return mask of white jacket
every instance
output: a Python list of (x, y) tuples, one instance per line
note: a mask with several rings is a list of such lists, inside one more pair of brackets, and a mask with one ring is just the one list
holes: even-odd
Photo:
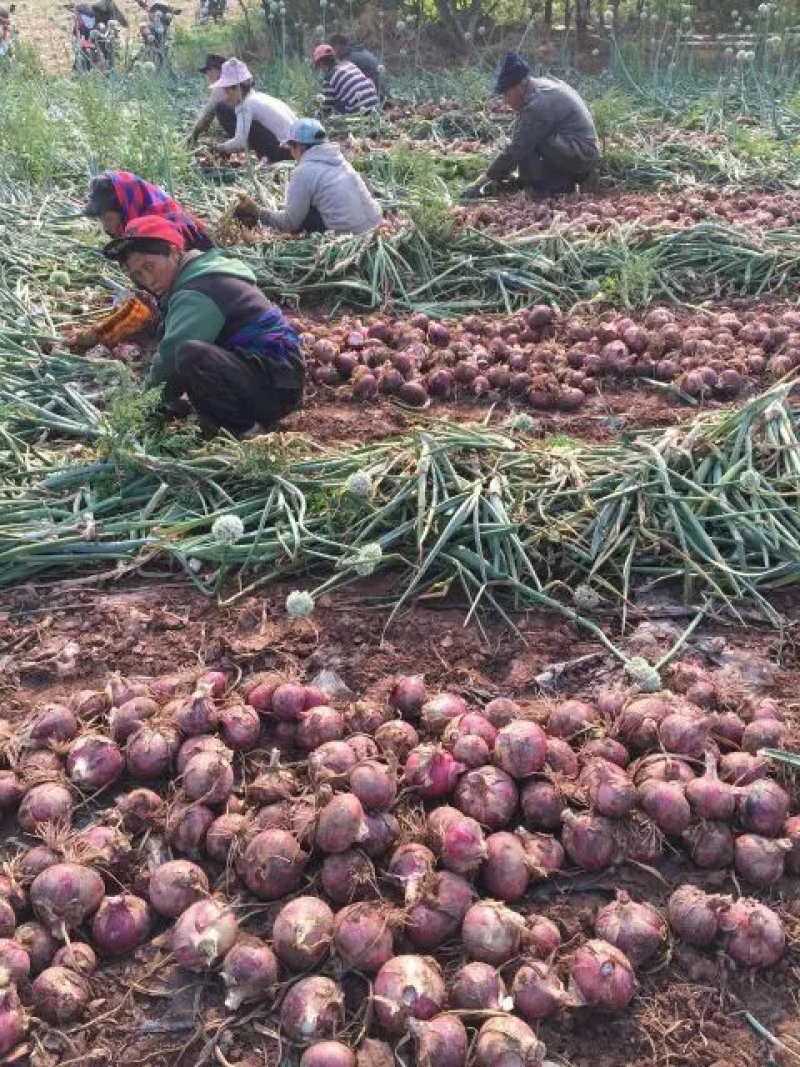
[(326, 229), (338, 234), (361, 234), (376, 228), (382, 221), (382, 210), (371, 195), (364, 181), (345, 158), (336, 144), (325, 142), (307, 149), (296, 165), (288, 186), (286, 206), (283, 211), (263, 211), (261, 220), (270, 227), (285, 232), (299, 232), (310, 209), (314, 207), (319, 211)]
[(253, 121), (257, 121), (274, 135), (282, 145), (285, 141), (290, 127), (297, 117), (292, 109), (285, 103), (279, 99), (252, 89), (236, 108), (237, 121), (236, 130), (233, 138), (222, 143), (221, 148), (227, 152), (244, 151), (247, 147), (250, 128)]

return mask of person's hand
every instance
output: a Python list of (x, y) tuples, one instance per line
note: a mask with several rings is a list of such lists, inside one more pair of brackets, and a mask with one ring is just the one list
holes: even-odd
[(476, 182), (462, 190), (460, 197), (461, 201), (470, 200), (475, 200), (484, 198), (486, 194), (486, 185), (481, 182)]

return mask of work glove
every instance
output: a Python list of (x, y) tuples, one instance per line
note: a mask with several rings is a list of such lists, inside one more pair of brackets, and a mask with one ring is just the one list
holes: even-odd
[(463, 201), (468, 201), (482, 199), (487, 195), (488, 188), (488, 184), (475, 183), (462, 190), (459, 198)]

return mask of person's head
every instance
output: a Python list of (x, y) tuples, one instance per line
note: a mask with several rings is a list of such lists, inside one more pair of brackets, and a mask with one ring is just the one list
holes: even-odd
[(0, 27), (7, 27), (10, 23), (12, 14), (15, 10), (15, 4), (10, 5), (0, 4)]
[(312, 54), (312, 62), (317, 69), (327, 72), (331, 70), (337, 63), (337, 57), (331, 45), (327, 43), (322, 43), (315, 47)]
[(204, 74), (207, 82), (210, 86), (215, 84), (220, 78), (222, 73), (222, 69), (226, 61), (225, 57), (217, 53), (208, 53), (205, 58), (205, 62), (198, 72)]
[(234, 57), (224, 62), (222, 66), (220, 76), (217, 81), (213, 84), (213, 88), (221, 88), (225, 90), (226, 103), (235, 107), (245, 98), (252, 89), (254, 80), (251, 71), (244, 62)]
[(84, 216), (91, 218), (96, 218), (100, 223), (104, 231), (109, 237), (116, 238), (122, 235), (124, 227), (122, 210), (111, 178), (103, 173), (93, 179), (90, 186), (89, 197), (84, 208)]
[(285, 143), (295, 161), (299, 160), (309, 148), (323, 143), (326, 139), (326, 131), (318, 120), (311, 118), (300, 118), (291, 124)]
[(346, 35), (339, 33), (335, 33), (330, 36), (328, 42), (333, 51), (336, 58), (340, 59), (347, 55), (350, 48), (350, 41)]
[(164, 217), (151, 215), (136, 219), (129, 223), (122, 236), (112, 242), (104, 251), (105, 256), (112, 261), (118, 262), (135, 284), (160, 298), (171, 292), (180, 269), (185, 250), (185, 243), (178, 227)]
[(529, 78), (531, 71), (529, 65), (519, 53), (509, 51), (504, 58), (498, 71), (493, 88), (494, 95), (502, 95), (505, 102), (512, 110), (519, 110), (524, 105)]

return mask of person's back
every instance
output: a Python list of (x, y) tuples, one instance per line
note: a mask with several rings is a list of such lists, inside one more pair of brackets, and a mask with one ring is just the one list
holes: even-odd
[(548, 77), (530, 77), (528, 98), (519, 113), (518, 121), (522, 122), (533, 112), (540, 123), (543, 119), (549, 124), (550, 132), (577, 139), (591, 145), (597, 146), (597, 133), (592, 117), (584, 101), (574, 88), (559, 79)]
[(338, 233), (365, 233), (377, 227), (382, 221), (382, 210), (372, 197), (364, 181), (342, 154), (338, 146), (326, 141), (307, 150), (298, 163), (292, 181), (299, 181), (309, 189), (312, 204), (319, 211), (326, 229)]
[(380, 79), (379, 63), (377, 57), (361, 43), (353, 43), (349, 47), (347, 52), (343, 58), (355, 64), (377, 87), (379, 83)]
[(375, 109), (379, 102), (375, 83), (363, 73), (356, 64), (346, 59), (336, 64), (326, 80), (325, 89), (325, 104), (345, 114), (350, 114)]
[(249, 92), (239, 107), (248, 110), (254, 120), (259, 122), (273, 133), (279, 142), (283, 142), (287, 136), (289, 128), (296, 119), (296, 115), (289, 105), (277, 98), (253, 89)]

